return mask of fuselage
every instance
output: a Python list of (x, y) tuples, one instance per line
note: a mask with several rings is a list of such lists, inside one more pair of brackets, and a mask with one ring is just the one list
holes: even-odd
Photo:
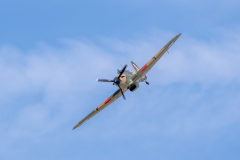
[[(130, 87), (131, 84), (132, 86), (132, 78), (136, 73), (135, 71), (125, 70), (121, 77), (120, 78), (121, 81), (120, 84), (121, 89), (124, 90)], [(144, 81), (145, 79), (144, 75), (142, 78), (141, 78), (136, 82), (134, 83), (139, 83)], [(117, 70), (118, 74), (116, 77), (118, 77), (121, 70)]]

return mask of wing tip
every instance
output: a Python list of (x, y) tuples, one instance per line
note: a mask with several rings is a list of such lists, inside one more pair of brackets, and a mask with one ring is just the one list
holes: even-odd
[(76, 126), (71, 130), (75, 130), (77, 127)]
[(79, 127), (81, 125), (77, 124), (72, 130), (73, 130)]

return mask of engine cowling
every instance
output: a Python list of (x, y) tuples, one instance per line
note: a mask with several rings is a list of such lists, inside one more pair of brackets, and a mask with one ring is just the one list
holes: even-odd
[(134, 92), (138, 87), (139, 89), (139, 84), (137, 83), (135, 83), (135, 84), (131, 86), (129, 90), (132, 92)]

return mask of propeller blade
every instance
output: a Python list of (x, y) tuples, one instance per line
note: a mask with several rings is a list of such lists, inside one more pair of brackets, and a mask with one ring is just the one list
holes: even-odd
[(125, 101), (125, 98), (126, 100), (124, 93), (123, 93), (121, 88), (119, 87), (122, 95)]
[(126, 64), (120, 73), (118, 77), (118, 80), (124, 72), (127, 66), (127, 64)]
[(98, 79), (95, 81), (104, 82), (115, 82), (112, 80), (102, 79)]

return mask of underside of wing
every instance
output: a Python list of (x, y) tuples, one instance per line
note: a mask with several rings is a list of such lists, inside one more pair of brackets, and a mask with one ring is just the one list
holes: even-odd
[(156, 63), (164, 54), (173, 44), (180, 36), (182, 34), (180, 34), (176, 36), (163, 47), (158, 53), (143, 66), (133, 77), (132, 80), (132, 84), (133, 84), (140, 78), (148, 72)]
[[(89, 114), (76, 125), (73, 129), (73, 130), (75, 129), (87, 121), (102, 110), (113, 102), (120, 97), (121, 97), (122, 94), (121, 93), (120, 89), (119, 89), (107, 99), (101, 104), (96, 108)], [(122, 91), (125, 92), (126, 92), (126, 90)]]

